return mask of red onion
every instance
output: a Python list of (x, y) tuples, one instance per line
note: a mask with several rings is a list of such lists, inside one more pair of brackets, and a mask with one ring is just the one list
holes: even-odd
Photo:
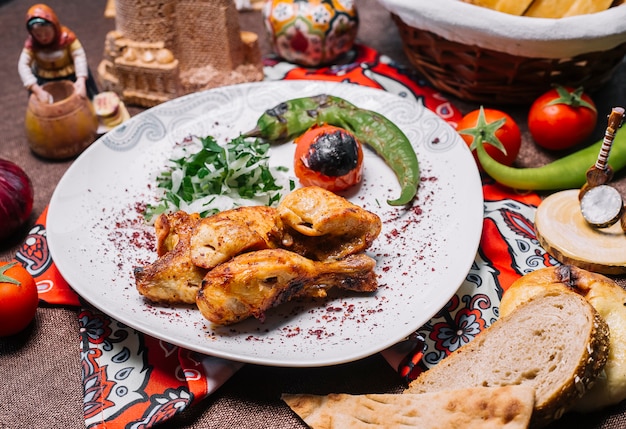
[(10, 161), (0, 159), (0, 240), (3, 240), (11, 235), (28, 220), (32, 211), (34, 194), (31, 180), (23, 170), (17, 165)]

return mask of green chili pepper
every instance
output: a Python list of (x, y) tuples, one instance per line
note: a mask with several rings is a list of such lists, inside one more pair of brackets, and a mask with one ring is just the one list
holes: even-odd
[(286, 141), (302, 134), (312, 126), (327, 124), (344, 128), (356, 136), (359, 140), (372, 148), (393, 170), (401, 185), (401, 194), (396, 200), (387, 200), (388, 204), (396, 206), (409, 203), (416, 195), (420, 179), (419, 163), (415, 152), (411, 143), (404, 133), (389, 119), (376, 112), (360, 108), (339, 97), (322, 94), (315, 96), (288, 100), (268, 110), (258, 119), (256, 128), (243, 135), (246, 137), (258, 137), (275, 142)]
[[(592, 145), (540, 167), (530, 168), (518, 168), (506, 166), (495, 161), (486, 151), (483, 145), (477, 145), (476, 149), (478, 158), (485, 172), (500, 184), (516, 189), (525, 190), (560, 190), (581, 188), (586, 182), (586, 173), (589, 168), (594, 165), (604, 140), (600, 140)], [(613, 143), (609, 163), (615, 173), (626, 166), (626, 130), (619, 130), (616, 134)]]
[[(281, 142), (289, 140), (301, 134), (315, 124), (322, 125), (322, 120), (318, 117), (340, 116), (341, 110), (346, 109), (350, 110), (359, 108), (347, 101), (337, 97), (322, 94), (315, 96), (293, 99), (283, 102), (268, 110), (258, 119), (256, 127), (243, 136), (260, 137), (273, 142)], [(328, 124), (330, 125), (341, 126), (336, 124)]]

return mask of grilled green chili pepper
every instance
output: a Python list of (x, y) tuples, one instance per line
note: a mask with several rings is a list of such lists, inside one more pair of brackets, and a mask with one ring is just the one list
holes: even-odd
[[(510, 167), (499, 163), (489, 156), (483, 145), (477, 145), (476, 149), (478, 158), (485, 172), (499, 183), (515, 189), (526, 190), (559, 190), (581, 188), (586, 182), (586, 171), (596, 162), (603, 140), (600, 140), (592, 145), (540, 167), (530, 168), (520, 168)], [(616, 133), (611, 152), (609, 164), (615, 173), (626, 166), (626, 130), (622, 129)]]
[(420, 179), (419, 163), (412, 145), (404, 133), (391, 121), (379, 113), (360, 108), (339, 97), (323, 94), (315, 96), (288, 100), (268, 110), (258, 119), (256, 128), (244, 134), (244, 137), (257, 137), (276, 142), (289, 140), (303, 133), (314, 125), (328, 124), (344, 128), (373, 149), (393, 170), (401, 185), (401, 194), (396, 200), (387, 200), (388, 204), (396, 206), (409, 203), (416, 195)]

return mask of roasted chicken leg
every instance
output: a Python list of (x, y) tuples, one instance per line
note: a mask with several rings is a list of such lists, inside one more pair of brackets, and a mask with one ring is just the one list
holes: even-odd
[(275, 208), (264, 206), (250, 206), (224, 211), (199, 221), (192, 232), (191, 237), (191, 258), (193, 263), (206, 269), (210, 269), (238, 254), (250, 251), (279, 247), (282, 234), (278, 225), (280, 221)]
[(157, 246), (159, 257), (155, 262), (144, 267), (135, 267), (134, 272), (136, 287), (140, 294), (152, 301), (174, 304), (193, 304), (202, 280), (207, 270), (192, 263), (190, 256), (190, 238), (193, 230), (200, 217), (196, 214), (189, 214), (179, 211), (172, 214), (159, 216), (155, 225), (157, 237)]
[(284, 225), (283, 247), (315, 260), (340, 259), (350, 254), (362, 252), (368, 248), (380, 233), (382, 224), (380, 219), (376, 214), (366, 210), (331, 192), (317, 186), (310, 186), (297, 189), (285, 197), (278, 206), (278, 213)]
[(199, 213), (193, 213), (189, 214), (183, 211), (178, 211), (171, 214), (162, 214), (157, 217), (154, 224), (157, 243), (157, 254), (159, 257), (174, 249), (181, 237), (188, 239), (193, 229), (200, 218)]
[(335, 287), (361, 292), (371, 292), (376, 290), (378, 285), (374, 270), (375, 260), (363, 253), (349, 256), (344, 259), (324, 262), (314, 261), (284, 249), (267, 249), (239, 255), (208, 272), (197, 295), (196, 304), (205, 318), (218, 325), (230, 325), (252, 316), (262, 320), (267, 310), (295, 297), (325, 297), (327, 289)]
[(281, 223), (275, 208), (260, 206), (250, 206), (224, 211), (202, 220), (197, 213), (191, 214), (181, 211), (170, 214), (162, 214), (155, 221), (158, 260), (148, 266), (135, 268), (135, 281), (138, 292), (152, 301), (173, 304), (193, 304), (202, 279), (208, 270), (240, 253), (268, 248), (277, 247), (281, 240), (280, 230), (276, 223)]

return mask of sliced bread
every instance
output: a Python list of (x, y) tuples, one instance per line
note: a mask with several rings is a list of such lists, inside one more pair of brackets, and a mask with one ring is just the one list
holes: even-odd
[(467, 428), (494, 429), (520, 429), (527, 428), (532, 414), (534, 401), (534, 390), (526, 386), (507, 386), (491, 388), (480, 387), (420, 394), (367, 394), (363, 395), (333, 394), (327, 395), (285, 394), (281, 397), (299, 417), (312, 429), (396, 429), (409, 428), (432, 429)]
[(534, 295), (548, 289), (557, 288), (570, 290), (582, 296), (591, 303), (610, 328), (610, 342), (608, 359), (604, 368), (604, 376), (598, 378), (595, 384), (583, 397), (576, 401), (571, 410), (582, 412), (596, 411), (611, 405), (617, 404), (626, 399), (626, 290), (614, 281), (603, 275), (587, 271), (572, 265), (561, 265), (556, 267), (542, 268), (527, 274), (515, 281), (507, 290), (502, 299), (500, 306), (500, 316), (505, 316)]
[(562, 416), (578, 397), (582, 396), (593, 383), (602, 370), (607, 360), (609, 345), (609, 330), (607, 324), (592, 306), (578, 294), (564, 290), (546, 290), (534, 296), (505, 317), (500, 318), (473, 340), (451, 354), (411, 383), (405, 393), (420, 393), (479, 386), (495, 386), (520, 385), (531, 386), (535, 391), (535, 403), (531, 424), (535, 427), (541, 427)]

